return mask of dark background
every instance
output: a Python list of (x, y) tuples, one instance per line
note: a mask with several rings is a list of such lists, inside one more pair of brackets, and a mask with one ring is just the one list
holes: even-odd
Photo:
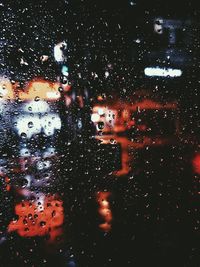
[[(73, 210), (72, 225), (72, 242), (79, 267), (110, 266), (136, 266), (140, 267), (147, 266), (198, 267), (200, 246), (199, 241), (199, 198), (193, 194), (193, 181), (197, 182), (198, 188), (198, 177), (194, 178), (194, 174), (191, 165), (192, 158), (199, 149), (199, 131), (200, 127), (199, 104), (199, 86), (200, 12), (197, 1), (147, 1), (142, 0), (124, 1), (107, 0), (99, 1), (80, 0), (50, 1), (13, 1), (9, 0), (0, 2), (1, 15), (0, 20), (1, 41), (0, 52), (1, 56), (0, 61), (2, 75), (6, 75), (14, 81), (20, 81), (23, 86), (26, 81), (38, 76), (54, 81), (58, 73), (58, 68), (53, 58), (53, 48), (56, 43), (66, 40), (68, 44), (68, 58), (67, 62), (74, 90), (81, 90), (86, 87), (92, 99), (103, 93), (128, 101), (139, 91), (150, 95), (161, 102), (176, 101), (180, 107), (179, 115), (181, 120), (182, 136), (178, 142), (168, 147), (140, 151), (136, 153), (136, 172), (128, 175), (122, 180), (114, 180), (113, 184), (106, 184), (107, 188), (113, 190), (111, 201), (116, 220), (111, 234), (104, 234), (97, 231), (95, 227), (96, 220), (96, 206), (90, 202), (81, 203), (82, 197), (81, 193), (82, 187), (71, 193), (70, 197), (73, 204), (74, 198), (79, 196), (78, 203)], [(66, 247), (52, 255), (44, 252), (41, 240), (23, 240), (16, 236), (13, 242), (12, 237), (4, 246), (2, 255), (12, 255), (11, 259), (4, 257), (5, 266), (22, 266), (24, 258), (29, 259), (27, 266), (33, 265), (37, 267), (44, 266), (43, 257), (48, 258), (48, 266), (66, 266), (71, 267), (76, 265), (67, 265), (69, 261), (68, 254), (72, 246), (66, 241)], [(182, 23), (189, 21), (190, 25), (186, 30), (187, 40), (184, 39), (184, 31), (177, 34), (178, 42), (172, 45), (168, 42), (168, 31), (162, 39), (153, 32), (153, 20), (160, 16), (166, 19), (178, 20)], [(183, 69), (183, 75), (179, 78), (162, 78), (144, 77), (144, 67), (159, 63), (163, 66)], [(87, 180), (84, 187), (86, 194), (94, 188), (95, 181)], [(50, 58), (50, 63), (42, 66), (39, 59), (42, 54), (48, 54)], [(28, 66), (22, 66), (18, 63), (22, 55), (28, 61)], [(171, 49), (171, 61), (167, 60), (164, 55), (167, 49)], [(94, 81), (91, 77), (91, 72), (97, 72), (99, 78)], [(104, 74), (108, 69), (111, 74), (109, 79), (105, 79)], [(164, 195), (162, 202), (156, 193), (161, 191)], [(37, 246), (38, 247), (32, 255), (29, 249)], [(166, 158), (163, 166), (159, 161), (162, 157)], [(22, 258), (17, 257), (15, 251), (20, 251)], [(134, 179), (132, 184), (130, 178), (133, 174)], [(143, 197), (147, 192), (150, 197)], [(161, 219), (156, 219), (159, 212)], [(66, 209), (72, 207), (67, 203)], [(146, 219), (150, 213), (150, 220)], [(25, 51), (20, 53), (19, 48)], [(101, 182), (96, 187), (101, 187)]]

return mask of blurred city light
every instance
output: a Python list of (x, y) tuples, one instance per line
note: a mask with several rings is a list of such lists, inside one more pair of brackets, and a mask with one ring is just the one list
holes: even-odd
[(146, 76), (150, 76), (154, 77), (152, 76), (163, 77), (180, 77), (182, 74), (182, 70), (178, 69), (167, 68), (153, 67), (148, 67), (144, 69), (144, 72)]

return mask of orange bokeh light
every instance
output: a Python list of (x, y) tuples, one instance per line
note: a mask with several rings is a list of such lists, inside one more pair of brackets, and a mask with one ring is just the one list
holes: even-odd
[(13, 100), (14, 98), (14, 93), (12, 85), (9, 79), (8, 79), (4, 77), (0, 77), (0, 100)]
[(24, 100), (30, 101), (35, 100), (43, 100), (54, 101), (60, 98), (60, 92), (58, 91), (59, 85), (59, 83), (55, 82), (56, 83), (52, 82), (46, 81), (42, 79), (36, 79), (38, 80), (34, 80), (28, 83), (24, 91), (19, 91), (18, 94), (19, 99)]
[(105, 232), (109, 232), (111, 229), (113, 217), (112, 214), (110, 207), (110, 204), (108, 198), (110, 197), (111, 193), (109, 192), (98, 192), (96, 196), (96, 200), (97, 200), (99, 206), (98, 211), (101, 217), (104, 221), (104, 222), (99, 225), (99, 228)]

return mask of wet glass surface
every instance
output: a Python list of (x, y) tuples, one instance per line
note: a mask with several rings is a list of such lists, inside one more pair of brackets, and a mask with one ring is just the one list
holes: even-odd
[(0, 4), (1, 15), (0, 58), (0, 244), (0, 267), (38, 267), (42, 266), (79, 267), (111, 267), (176, 266), (197, 267), (200, 259), (199, 253), (200, 249), (200, 208), (199, 204), (200, 190), (200, 157), (199, 134), (200, 125), (199, 108), (199, 10), (195, 1), (147, 1), (143, 0), (105, 1), (75, 0), (42, 1), (2, 0)]

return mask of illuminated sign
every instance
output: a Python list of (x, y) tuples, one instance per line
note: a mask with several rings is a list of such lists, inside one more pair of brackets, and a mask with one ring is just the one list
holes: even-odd
[(144, 72), (146, 76), (148, 76), (155, 77), (153, 76), (162, 77), (180, 77), (182, 74), (182, 70), (178, 69), (167, 68), (153, 67), (148, 67), (144, 69)]

